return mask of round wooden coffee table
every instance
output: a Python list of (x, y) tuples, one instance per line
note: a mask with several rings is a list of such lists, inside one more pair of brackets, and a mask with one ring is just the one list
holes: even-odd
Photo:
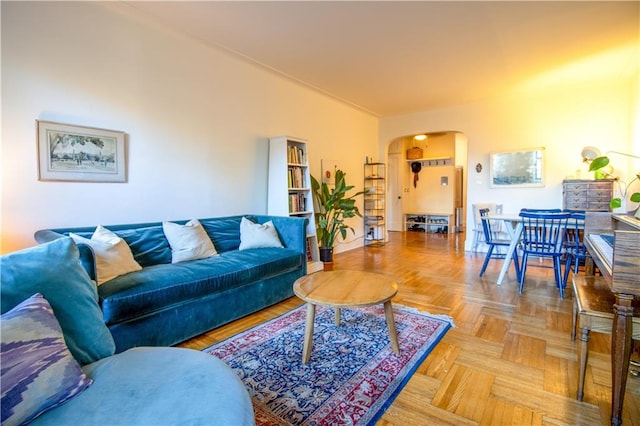
[(295, 281), (293, 288), (295, 294), (307, 303), (307, 307), (303, 353), (303, 363), (307, 363), (310, 357), (312, 345), (316, 305), (322, 305), (335, 308), (335, 324), (340, 326), (340, 309), (344, 307), (364, 307), (383, 303), (391, 345), (394, 352), (399, 354), (399, 348), (391, 301), (397, 292), (397, 284), (392, 279), (380, 274), (358, 271), (339, 270), (337, 271), (323, 271), (302, 277)]

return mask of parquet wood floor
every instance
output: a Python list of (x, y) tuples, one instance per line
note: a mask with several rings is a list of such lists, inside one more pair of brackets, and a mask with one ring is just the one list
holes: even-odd
[[(610, 336), (592, 332), (584, 402), (576, 401), (578, 375), (578, 343), (570, 340), (571, 315), (573, 300), (570, 289), (564, 300), (560, 301), (550, 269), (528, 268), (523, 296), (518, 294), (515, 274), (512, 267), (502, 286), (495, 285), (501, 261), (491, 261), (483, 278), (478, 276), (485, 254), (464, 252), (464, 233), (453, 235), (393, 232), (386, 246), (356, 249), (336, 255), (333, 269), (349, 269), (373, 271), (395, 277), (399, 285), (399, 291), (393, 302), (436, 314), (450, 315), (456, 324), (422, 364), (379, 422), (380, 426), (395, 425), (609, 425), (611, 390), (610, 359)], [(200, 350), (302, 304), (301, 299), (292, 298), (179, 345)], [(640, 425), (640, 379), (629, 375), (623, 417), (623, 425)]]

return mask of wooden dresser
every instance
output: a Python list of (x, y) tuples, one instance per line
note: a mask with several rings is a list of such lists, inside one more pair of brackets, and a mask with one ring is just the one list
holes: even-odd
[(613, 196), (613, 179), (590, 180), (574, 179), (563, 180), (563, 209), (570, 210), (593, 211), (610, 211), (609, 203)]

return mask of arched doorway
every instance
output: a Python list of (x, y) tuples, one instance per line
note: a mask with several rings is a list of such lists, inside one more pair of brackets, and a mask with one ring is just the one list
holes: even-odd
[[(406, 215), (410, 213), (436, 213), (448, 216), (448, 232), (459, 231), (465, 227), (466, 200), (467, 196), (466, 191), (467, 138), (463, 133), (455, 131), (439, 131), (401, 136), (394, 139), (387, 145), (388, 177), (387, 222), (389, 231), (406, 231)], [(407, 159), (407, 150), (414, 147), (422, 149), (422, 158)], [(420, 167), (410, 167), (415, 162), (420, 163)], [(413, 170), (420, 169), (416, 175)], [(415, 138), (421, 135), (426, 137)]]

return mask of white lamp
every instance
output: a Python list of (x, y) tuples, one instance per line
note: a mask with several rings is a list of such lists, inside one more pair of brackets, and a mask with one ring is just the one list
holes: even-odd
[[(584, 162), (588, 162), (594, 160), (594, 159), (603, 156), (598, 148), (591, 146), (587, 146), (582, 149), (581, 153)], [(608, 151), (604, 154), (607, 155), (612, 153), (633, 158), (640, 159), (640, 156), (638, 156), (621, 152), (613, 151)]]
[(587, 146), (582, 149), (581, 153), (584, 162), (588, 162), (591, 161), (596, 158), (601, 156), (601, 154), (598, 148), (591, 146)]

